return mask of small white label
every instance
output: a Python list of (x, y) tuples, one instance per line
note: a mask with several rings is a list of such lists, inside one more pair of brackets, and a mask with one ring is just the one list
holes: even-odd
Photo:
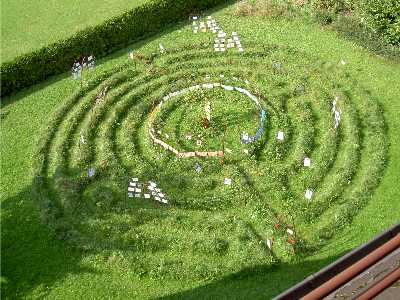
[(311, 165), (311, 159), (307, 157), (305, 157), (304, 160), (304, 166), (306, 167), (310, 167)]
[(279, 131), (277, 135), (277, 139), (280, 140), (284, 140), (284, 132), (280, 131)]

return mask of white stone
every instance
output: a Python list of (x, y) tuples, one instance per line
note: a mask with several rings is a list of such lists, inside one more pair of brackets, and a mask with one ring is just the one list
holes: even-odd
[(83, 134), (81, 134), (80, 137), (80, 142), (83, 144), (85, 144), (85, 140)]
[(133, 187), (136, 187), (136, 182), (130, 182), (129, 185)]
[(141, 193), (142, 190), (138, 188), (136, 188), (136, 192), (139, 193)]
[(95, 169), (93, 168), (89, 168), (88, 171), (88, 175), (89, 177), (93, 177), (95, 174)]
[(165, 204), (168, 204), (168, 200), (166, 199), (161, 199), (161, 202)]
[(149, 181), (150, 186), (152, 187), (156, 187), (157, 186), (156, 183), (155, 183), (151, 181)]
[(224, 184), (227, 185), (231, 185), (231, 181), (232, 183), (231, 179), (227, 178), (224, 179)]
[(277, 135), (277, 139), (280, 140), (284, 140), (284, 133), (281, 131), (279, 131)]
[(309, 189), (307, 189), (305, 193), (305, 198), (309, 200), (311, 200), (311, 199), (313, 195), (313, 191)]
[(131, 178), (132, 182), (138, 182), (138, 178), (132, 178), (132, 180)]
[(154, 190), (158, 193), (161, 192), (161, 189), (157, 188)]
[(307, 157), (305, 157), (304, 160), (304, 166), (306, 167), (310, 167), (311, 165), (311, 159)]
[(149, 199), (151, 196), (150, 194), (144, 194), (145, 199)]
[(197, 140), (196, 144), (199, 146), (203, 145), (202, 144), (202, 141), (201, 140)]
[(162, 198), (166, 197), (165, 196), (163, 193), (159, 193), (158, 196)]
[(142, 196), (139, 194), (135, 194), (135, 198), (140, 198)]
[(267, 239), (267, 245), (270, 250), (272, 249), (272, 241), (269, 239)]
[(194, 20), (198, 20), (198, 17), (197, 16), (193, 16), (192, 19)]
[(293, 235), (294, 235), (293, 229), (292, 231), (289, 227), (287, 230), (287, 232), (288, 234)]
[(128, 187), (128, 191), (131, 192), (135, 192), (136, 189), (133, 187)]
[(133, 193), (128, 193), (128, 197), (131, 198), (133, 197)]
[(157, 196), (155, 196), (155, 200), (158, 201), (162, 200)]
[(154, 187), (152, 186), (148, 186), (148, 189), (151, 191), (155, 190), (154, 189)]

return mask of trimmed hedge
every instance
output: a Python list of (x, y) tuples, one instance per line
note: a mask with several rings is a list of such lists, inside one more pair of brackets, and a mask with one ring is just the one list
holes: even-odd
[(153, 0), (123, 14), (106, 21), (101, 24), (78, 32), (70, 38), (57, 42), (33, 52), (18, 57), (1, 65), (1, 96), (5, 96), (42, 81), (51, 76), (69, 71), (74, 61), (83, 55), (93, 54), (98, 58), (125, 47), (133, 42), (156, 33), (165, 26), (186, 19), (190, 13), (211, 8), (227, 2), (226, 0)]

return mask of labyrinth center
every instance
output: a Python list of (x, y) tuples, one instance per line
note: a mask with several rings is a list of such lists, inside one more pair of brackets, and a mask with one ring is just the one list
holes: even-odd
[[(277, 263), (308, 253), (323, 243), (343, 226), (350, 223), (351, 219), (370, 197), (384, 169), (386, 154), (380, 146), (386, 143), (384, 118), (378, 105), (365, 88), (348, 74), (344, 65), (322, 61), (293, 49), (275, 45), (249, 44), (244, 52), (234, 50), (223, 53), (210, 51), (209, 46), (191, 45), (183, 49), (169, 49), (166, 53), (143, 56), (120, 65), (89, 80), (88, 84), (69, 97), (51, 119), (37, 148), (36, 184), (45, 220), (60, 237), (84, 249), (107, 252), (123, 251), (123, 262), (142, 276), (185, 278), (212, 278), (253, 266)], [(141, 183), (156, 182), (169, 203), (162, 203), (150, 198), (128, 196), (127, 189), (133, 177)], [(207, 157), (198, 156), (180, 157), (154, 141), (150, 133), (175, 149), (185, 152), (223, 151), (223, 156)], [(259, 139), (249, 143), (242, 143), (243, 132), (254, 137), (260, 127), (260, 112), (265, 111), (265, 129)], [(211, 118), (207, 128), (203, 127), (204, 106), (211, 103)], [(230, 88), (238, 87), (251, 93), (259, 102), (259, 107), (246, 94)], [(340, 113), (340, 123), (336, 129), (333, 102)], [(108, 92), (101, 98), (97, 97), (106, 87)], [(90, 168), (94, 170), (94, 176), (87, 176)], [(174, 98), (165, 100), (172, 93)], [(305, 167), (305, 159), (311, 163)]]

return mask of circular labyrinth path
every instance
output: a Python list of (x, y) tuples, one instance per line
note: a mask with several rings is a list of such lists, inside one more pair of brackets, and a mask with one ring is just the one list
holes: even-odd
[[(386, 141), (384, 119), (376, 100), (346, 72), (346, 66), (327, 63), (293, 49), (277, 45), (246, 45), (246, 51), (214, 52), (204, 46), (189, 46), (183, 49), (170, 49), (164, 54), (142, 55), (99, 75), (65, 101), (63, 106), (52, 117), (38, 147), (35, 182), (44, 217), (49, 225), (60, 237), (88, 251), (107, 253), (121, 252), (120, 263), (142, 276), (185, 278), (211, 278), (250, 267), (275, 263), (308, 253), (326, 241), (342, 226), (346, 225), (371, 196), (385, 167)], [(149, 181), (156, 183), (168, 200), (163, 203), (152, 198), (134, 197), (126, 191), (133, 179), (144, 189)], [(150, 133), (173, 148), (186, 153), (223, 150), (223, 157), (181, 157), (154, 141)], [(242, 143), (242, 132), (254, 137), (260, 125), (260, 113), (263, 109), (265, 113), (264, 130), (257, 141)], [(205, 105), (211, 105), (211, 117), (206, 129), (203, 122)], [(340, 125), (335, 129), (335, 109), (340, 112)]]

